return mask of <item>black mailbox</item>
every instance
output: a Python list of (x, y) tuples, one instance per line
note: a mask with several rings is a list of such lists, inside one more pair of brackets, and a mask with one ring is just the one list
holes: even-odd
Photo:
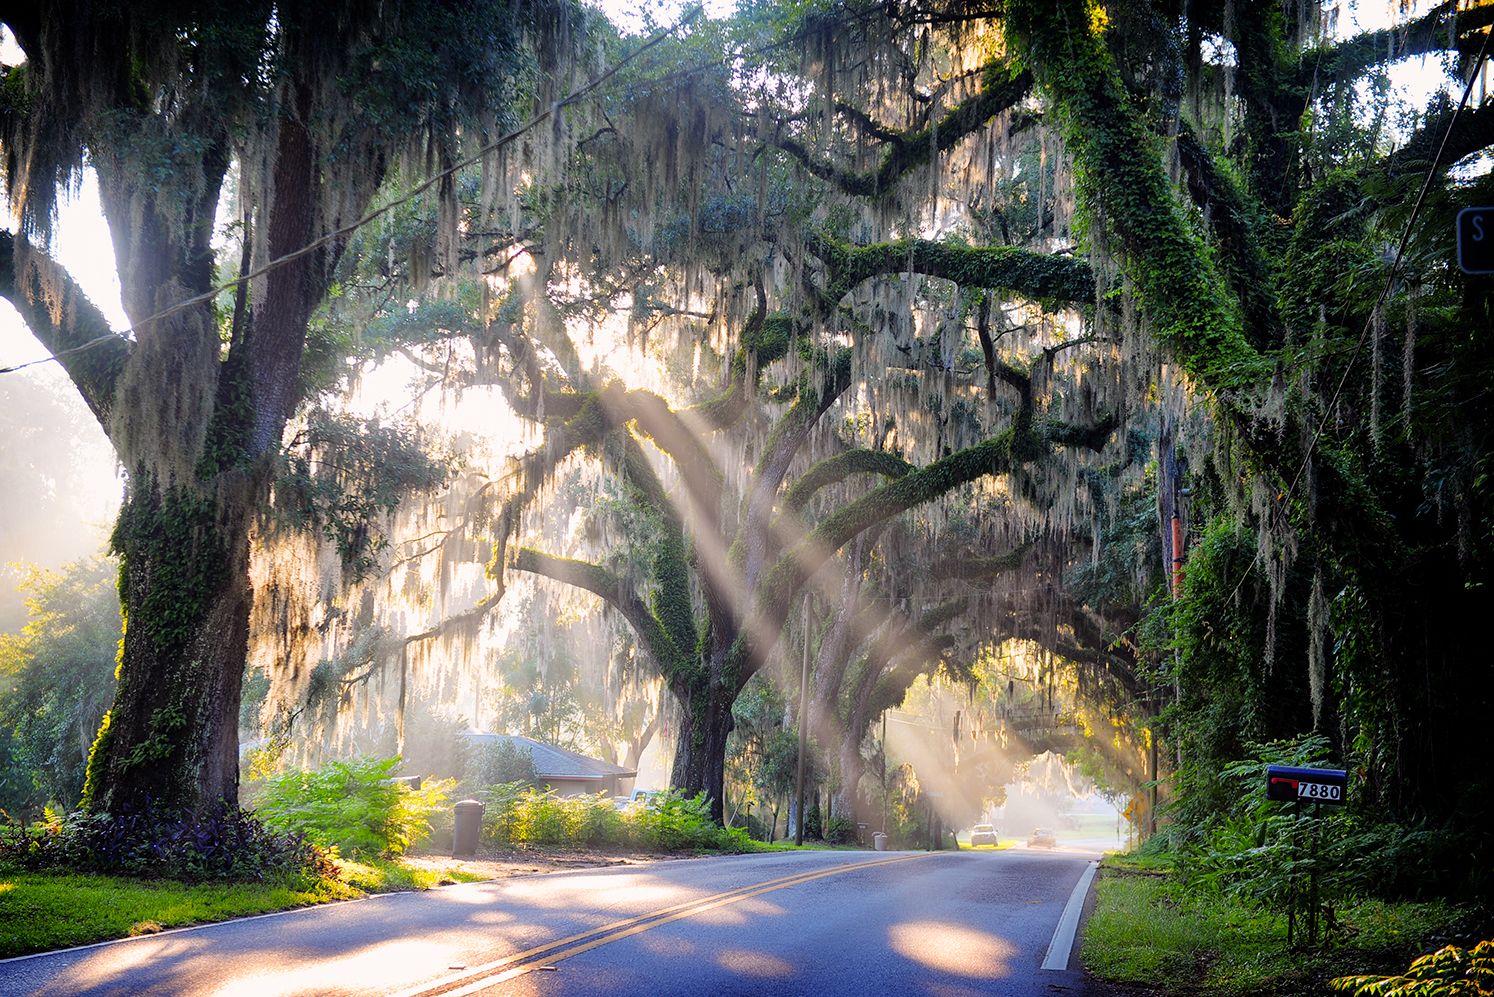
[(1267, 799), (1274, 801), (1303, 801), (1336, 805), (1341, 805), (1346, 802), (1347, 774), (1346, 770), (1295, 767), (1271, 765), (1267, 770)]

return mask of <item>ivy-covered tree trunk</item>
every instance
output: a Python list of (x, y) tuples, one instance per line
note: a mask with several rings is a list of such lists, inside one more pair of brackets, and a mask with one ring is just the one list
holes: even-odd
[[(1, 15), (27, 59), (0, 68), (0, 174), (19, 223), (17, 234), (0, 232), (0, 295), (15, 304), (32, 333), (54, 354), (112, 442), (130, 481), (115, 536), (126, 622), (116, 699), (91, 752), (85, 799), (92, 807), (117, 813), (151, 806), (198, 812), (237, 800), (237, 711), (248, 642), (250, 532), (269, 490), (285, 427), (307, 392), (301, 369), (311, 316), (327, 293), (353, 220), (363, 216), (399, 149), (419, 146), (445, 162), (473, 120), (492, 126), (513, 100), (520, 37), (570, 36), (568, 13), (496, 0), (212, 6), (140, 3), (30, 5)], [(118, 335), (46, 249), (58, 193), (79, 185), (86, 164), (97, 173), (132, 336)], [(236, 162), (243, 241), (241, 284), (232, 314), (221, 321), (213, 302), (221, 279), (212, 238), (225, 178)]]
[(91, 808), (120, 812), (151, 805), (174, 811), (236, 805), (238, 784), (238, 713), (252, 597), (248, 569), (250, 519), (255, 508), (247, 481), (238, 479), (215, 490), (179, 485), (161, 487), (153, 474), (135, 474), (113, 538), (120, 561), (120, 594), (128, 621), (120, 659), (117, 694), (90, 755), (84, 803)]

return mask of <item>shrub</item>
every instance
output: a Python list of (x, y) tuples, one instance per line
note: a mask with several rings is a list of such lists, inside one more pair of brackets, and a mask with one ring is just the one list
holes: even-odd
[(850, 817), (830, 817), (825, 828), (825, 839), (828, 843), (837, 844), (848, 844), (856, 841), (856, 824)]
[(162, 814), (149, 810), (121, 815), (79, 812), (28, 825), (17, 823), (0, 824), (0, 863), (25, 869), (56, 869), (74, 872), (96, 872), (191, 881), (214, 880), (262, 880), (292, 875), (333, 876), (337, 871), (329, 855), (299, 833), (274, 830), (243, 810), (226, 806), (204, 816)]
[(823, 830), (821, 809), (817, 801), (807, 809), (804, 828), (804, 838), (809, 839), (823, 839), (824, 835)]
[(634, 806), (624, 815), (638, 830), (640, 844), (666, 851), (699, 850), (713, 850), (740, 852), (752, 850), (755, 846), (744, 828), (722, 828), (713, 821), (708, 800), (703, 792), (689, 799), (672, 790), (652, 798), (647, 806)]
[(473, 794), (485, 805), (482, 826), (482, 839), (501, 844), (517, 844), (514, 835), (514, 825), (519, 797), (535, 790), (526, 782), (511, 782), (489, 786)]
[(532, 755), (528, 748), (510, 741), (470, 741), (462, 747), (463, 765), (463, 783), (472, 786), (489, 786), (513, 783), (533, 784), (537, 778)]
[(400, 760), (396, 758), (331, 762), (312, 772), (289, 772), (268, 780), (254, 811), (270, 828), (303, 833), (315, 844), (347, 854), (398, 855), (431, 834), (430, 815), (443, 806), (454, 783), (450, 780), (430, 781), (417, 791), (390, 780), (390, 773)]
[(705, 794), (688, 799), (671, 792), (657, 795), (645, 804), (635, 804), (619, 812), (606, 794), (560, 798), (551, 791), (538, 791), (520, 781), (488, 787), (477, 794), (486, 806), (483, 824), (484, 838), (492, 843), (523, 846), (532, 845), (621, 846), (668, 851), (713, 850), (735, 852), (751, 851), (757, 845), (743, 828), (722, 829), (713, 822)]

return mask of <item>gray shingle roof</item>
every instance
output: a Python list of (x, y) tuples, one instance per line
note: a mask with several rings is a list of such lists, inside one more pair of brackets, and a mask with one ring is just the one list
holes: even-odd
[(506, 742), (528, 748), (538, 779), (591, 779), (600, 780), (610, 776), (635, 776), (636, 772), (603, 760), (592, 758), (569, 750), (546, 744), (525, 736), (475, 732), (467, 732), (460, 735), (476, 743), (495, 743)]

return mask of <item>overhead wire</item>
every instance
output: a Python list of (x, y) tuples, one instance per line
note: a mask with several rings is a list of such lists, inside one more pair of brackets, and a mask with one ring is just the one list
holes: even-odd
[[(706, 7), (696, 3), (671, 27), (659, 31), (606, 72), (554, 103), (518, 128), (497, 139), (455, 164), (429, 176), (408, 192), (354, 221), (238, 277), (168, 306), (125, 329), (117, 330), (39, 359), (0, 368), (0, 374), (9, 374), (122, 339), (144, 326), (213, 299), (223, 292), (263, 276), (358, 230), (401, 205), (410, 202), (449, 176), (475, 165), (484, 157), (525, 135), (573, 103), (599, 95), (602, 85), (639, 57), (699, 18)], [(726, 53), (724, 58), (706, 58), (691, 66), (638, 82), (644, 87), (674, 82), (713, 69), (726, 61), (737, 61), (785, 48), (813, 33), (814, 27), (804, 27), (774, 42)], [(852, 24), (860, 24), (876, 15), (880, 7), (873, 4), (851, 18)]]
[(558, 114), (562, 109), (587, 97), (630, 64), (700, 16), (704, 7), (696, 6), (690, 10), (672, 27), (659, 31), (644, 44), (595, 79), (545, 108), (521, 126), (482, 146), (479, 150), (447, 168), (432, 174), (407, 192), (339, 228), (329, 231), (298, 248), (268, 261), (256, 268), (203, 292), (184, 299), (156, 312), (126, 329), (108, 334), (40, 359), (0, 369), (0, 374), (9, 373), (78, 353), (104, 343), (124, 338), (129, 334), (182, 311), (213, 300), (223, 292), (250, 282), (355, 232), (427, 192), (438, 183), (462, 170), (478, 164), (486, 156), (503, 148)]
[[(324, 234), (306, 245), (269, 261), (252, 271), (169, 306), (132, 325), (38, 359), (0, 368), (0, 374), (11, 373), (53, 361), (111, 342), (128, 339), (129, 334), (181, 311), (212, 300), (225, 291), (238, 287), (309, 254), (337, 239), (347, 236), (424, 193), (441, 181), (480, 162), (482, 158), (504, 147), (558, 114), (563, 108), (587, 98), (597, 96), (603, 85), (631, 63), (701, 16), (705, 7), (697, 5), (687, 11), (672, 27), (660, 30), (643, 45), (601, 75), (529, 119), (524, 125), (485, 145), (472, 155), (449, 167), (431, 175), (407, 193), (340, 228)], [(694, 66), (668, 72), (637, 85), (653, 86), (686, 78), (714, 68), (724, 61), (731, 62), (762, 55), (790, 45), (806, 36), (813, 29), (803, 28), (782, 39), (755, 47), (743, 47), (720, 58), (705, 59)], [(875, 5), (852, 18), (852, 23), (859, 23), (872, 17), (878, 9)]]

